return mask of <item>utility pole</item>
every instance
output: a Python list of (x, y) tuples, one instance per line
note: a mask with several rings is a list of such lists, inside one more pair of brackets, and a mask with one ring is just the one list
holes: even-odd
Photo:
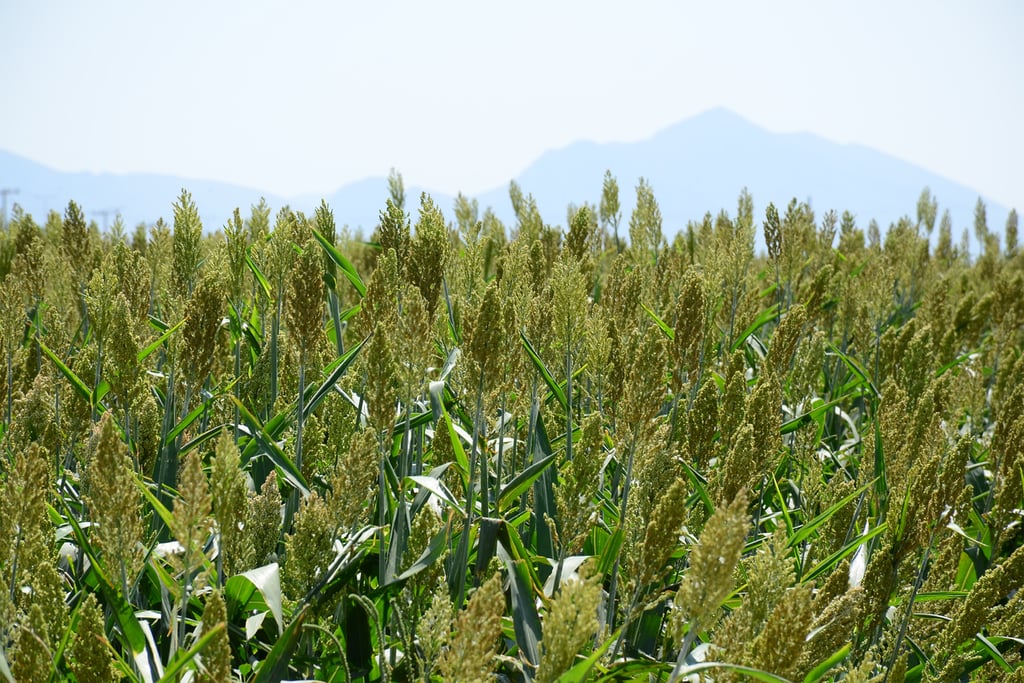
[(18, 188), (0, 188), (0, 198), (2, 198), (2, 213), (0, 213), (0, 226), (6, 229), (7, 223), (7, 199), (8, 195), (16, 195), (20, 192)]
[(91, 212), (93, 215), (97, 215), (102, 217), (103, 221), (103, 232), (106, 233), (108, 229), (108, 217), (111, 215), (116, 215), (120, 210), (118, 207), (113, 209), (109, 209), (95, 210)]

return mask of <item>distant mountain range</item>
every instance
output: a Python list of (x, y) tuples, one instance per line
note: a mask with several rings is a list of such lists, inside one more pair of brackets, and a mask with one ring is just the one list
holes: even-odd
[[(916, 166), (863, 146), (837, 144), (807, 133), (783, 134), (768, 132), (726, 109), (714, 109), (676, 124), (643, 141), (628, 143), (579, 142), (544, 154), (515, 178), (525, 193), (532, 193), (546, 222), (565, 225), (568, 204), (599, 203), (606, 168), (618, 178), (623, 215), (620, 233), (625, 235), (635, 198), (634, 186), (642, 175), (651, 184), (663, 214), (665, 234), (673, 235), (690, 221), (724, 209), (734, 214), (738, 195), (744, 186), (752, 193), (758, 217), (770, 201), (782, 210), (792, 197), (809, 203), (819, 215), (828, 210), (851, 211), (863, 227), (873, 218), (884, 228), (904, 215), (915, 216), (918, 195), (927, 185), (939, 202), (939, 211), (950, 210), (957, 239), (961, 229), (973, 226), (974, 207), (980, 193)], [(15, 201), (42, 222), (50, 209), (62, 211), (71, 198), (102, 226), (120, 212), (129, 231), (139, 222), (151, 223), (160, 217), (171, 222), (172, 206), (184, 186), (192, 193), (208, 232), (222, 227), (237, 206), (245, 217), (262, 196), (275, 211), (286, 204), (309, 213), (320, 203), (321, 196), (285, 197), (225, 183), (153, 174), (67, 173), (53, 170), (26, 159), (0, 150), (0, 187), (19, 189), (18, 194), (8, 197), (8, 212)], [(369, 235), (388, 196), (385, 176), (353, 182), (324, 197), (335, 213), (337, 224), (361, 228)], [(481, 211), (489, 206), (508, 225), (514, 221), (506, 185), (477, 195)], [(989, 229), (1001, 232), (1009, 210), (982, 196), (986, 203)], [(436, 203), (451, 216), (454, 197), (430, 191)], [(407, 206), (414, 218), (421, 188), (407, 187)]]

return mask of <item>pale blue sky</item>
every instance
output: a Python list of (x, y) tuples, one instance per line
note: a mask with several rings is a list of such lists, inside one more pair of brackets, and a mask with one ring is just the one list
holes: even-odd
[(215, 2), (5, 1), (0, 6), (0, 148), (63, 170), (146, 171), (228, 181), (286, 195), (329, 192), (350, 181), (400, 168), (407, 182), (441, 191), (475, 193), (505, 183), (545, 151), (577, 140), (628, 141), (649, 137), (659, 129), (712, 107), (724, 106), (773, 131), (810, 131), (832, 140), (871, 146), (965, 184), (1001, 203), (1024, 210), (1024, 58), (1020, 46), (1024, 4), (1016, 2), (554, 2)]

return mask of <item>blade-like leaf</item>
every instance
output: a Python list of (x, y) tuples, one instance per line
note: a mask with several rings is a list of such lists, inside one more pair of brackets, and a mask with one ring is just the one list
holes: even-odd
[(279, 565), (275, 562), (234, 576), (227, 580), (224, 588), (225, 596), (229, 604), (234, 603), (244, 610), (251, 609), (251, 601), (254, 591), (259, 593), (262, 598), (262, 602), (272, 614), (280, 631), (284, 628), (283, 602), (280, 581)]
[(305, 418), (318, 406), (353, 363), (356, 357), (369, 338), (369, 336), (353, 346), (342, 356), (335, 361), (333, 365), (335, 366), (326, 379), (322, 382), (304, 402), (303, 412)]
[(852, 643), (847, 643), (833, 654), (814, 667), (805, 677), (803, 683), (815, 683), (823, 678), (827, 672), (845, 659), (849, 654), (852, 648)]
[(339, 267), (350, 283), (354, 287), (361, 297), (366, 295), (366, 287), (356, 270), (353, 264), (346, 259), (337, 248), (316, 229), (312, 227), (312, 231), (314, 236), (329, 258)]
[[(304, 496), (309, 494), (309, 487), (302, 474), (291, 460), (264, 429), (263, 425), (259, 421), (235, 396), (229, 397), (239, 409), (240, 416), (252, 432), (254, 439), (253, 443), (257, 443), (263, 449), (263, 453), (271, 460), (277, 469), (279, 474), (283, 477)], [(243, 453), (243, 459), (247, 459), (257, 453), (250, 453), (247, 447)]]
[(742, 674), (754, 679), (768, 683), (790, 683), (789, 679), (758, 669), (741, 665), (722, 662), (702, 662), (683, 667), (675, 672), (674, 679), (680, 679), (695, 674), (716, 669), (721, 669)]
[(394, 582), (397, 583), (405, 580), (417, 574), (433, 565), (442, 555), (447, 547), (446, 543), (448, 532), (446, 527), (434, 535), (427, 547), (413, 563), (410, 567), (396, 577)]
[(66, 511), (65, 517), (71, 526), (80, 549), (87, 555), (91, 563), (91, 569), (98, 581), (99, 588), (109, 609), (113, 612), (122, 634), (136, 664), (145, 681), (153, 681), (147, 648), (146, 637), (139, 623), (134, 610), (121, 593), (107, 578), (103, 565), (89, 542), (70, 507), (61, 499)]
[(183, 326), (186, 321), (183, 319), (171, 328), (165, 329), (159, 337), (144, 348), (139, 351), (137, 355), (137, 360), (141, 363), (144, 361), (162, 345), (167, 341), (172, 334)]
[(597, 568), (597, 572), (606, 576), (611, 572), (619, 555), (625, 536), (624, 528), (620, 523), (615, 529), (605, 542), (598, 555)]
[(849, 394), (845, 394), (827, 402), (821, 402), (810, 410), (784, 422), (781, 427), (781, 434), (785, 435), (795, 431), (810, 421), (815, 420), (828, 411), (856, 397)]
[(132, 475), (136, 486), (140, 491), (160, 518), (167, 528), (173, 528), (173, 515), (161, 501), (154, 495), (150, 489), (137, 474), (133, 472)]
[(204, 633), (199, 639), (193, 647), (184, 652), (180, 652), (166, 669), (163, 676), (159, 679), (159, 683), (175, 683), (179, 680), (178, 676), (217, 635), (226, 628), (226, 624), (222, 623), (216, 625)]
[(533, 463), (521, 472), (500, 491), (497, 503), (499, 511), (503, 511), (507, 509), (510, 503), (518, 499), (544, 472), (555, 460), (555, 453)]
[(642, 308), (646, 311), (649, 316), (663, 332), (670, 341), (674, 341), (674, 330), (651, 309), (646, 304), (641, 304)]
[(470, 467), (470, 464), (460, 437), (448, 411), (442, 404), (442, 414), (446, 425), (449, 438), (455, 457), (455, 461), (464, 481), (464, 485), (469, 486), (470, 484), (468, 480)]
[(791, 548), (803, 542), (821, 526), (834, 516), (838, 511), (854, 500), (874, 484), (874, 480), (865, 484), (828, 508), (822, 512), (810, 521), (800, 527), (800, 529), (787, 540), (787, 547)]
[(565, 410), (568, 410), (568, 401), (565, 392), (549, 371), (538, 353), (522, 331), (520, 333), (523, 345), (535, 367), (548, 386), (550, 390)]
[(111, 386), (106, 379), (101, 379), (99, 384), (93, 392), (90, 398), (90, 405), (94, 408), (99, 408), (102, 401), (110, 391)]
[(7, 682), (8, 683), (15, 683), (15, 681), (9, 667), (4, 650), (0, 650), (0, 673)]
[(1011, 674), (1015, 671), (1014, 667), (1007, 662), (1002, 653), (995, 644), (980, 632), (974, 636), (980, 645), (980, 650), (1006, 672)]
[(497, 550), (498, 557), (506, 566), (509, 578), (512, 613), (517, 643), (530, 666), (525, 667), (528, 677), (532, 679), (533, 666), (540, 665), (540, 649), (539, 644), (542, 632), (540, 618), (536, 606), (537, 592), (530, 580), (531, 576), (525, 560), (514, 560), (506, 551), (503, 545), (499, 544)]
[(776, 318), (778, 314), (778, 303), (775, 303), (767, 309), (761, 312), (751, 325), (742, 332), (731, 344), (730, 350), (734, 351), (740, 347), (745, 341), (759, 329)]
[(618, 641), (620, 635), (621, 629), (613, 634), (607, 639), (585, 659), (577, 663), (558, 678), (559, 683), (583, 683), (589, 679), (589, 674), (614, 643)]
[(302, 626), (309, 614), (309, 605), (304, 605), (293, 618), (260, 667), (253, 683), (276, 683), (285, 679), (288, 672), (291, 657), (298, 644), (302, 630)]
[(253, 274), (264, 293), (266, 297), (271, 298), (272, 294), (272, 289), (270, 284), (266, 277), (252, 258), (251, 247), (246, 250), (246, 263), (249, 269)]
[(887, 523), (883, 523), (871, 530), (865, 534), (854, 539), (844, 547), (832, 554), (823, 560), (802, 577), (801, 581), (806, 582), (810, 581), (826, 573), (832, 569), (843, 559), (852, 554), (862, 545), (881, 533), (887, 528)]
[(211, 395), (198, 405), (185, 417), (168, 432), (165, 441), (173, 441), (183, 432), (187, 429), (208, 410), (212, 406), (215, 397)]
[(832, 343), (827, 345), (830, 353), (840, 358), (850, 371), (854, 373), (870, 390), (873, 395), (877, 397), (881, 395), (863, 367), (856, 359), (844, 353)]
[(182, 456), (192, 449), (197, 447), (221, 434), (227, 425), (217, 425), (208, 429), (180, 447), (178, 456)]
[(77, 394), (88, 403), (92, 404), (92, 391), (85, 382), (74, 373), (41, 339), (36, 339), (37, 343), (44, 354), (51, 360), (61, 373), (71, 384)]
[(406, 478), (406, 481), (413, 483), (427, 490), (435, 495), (442, 501), (457, 511), (462, 511), (463, 505), (455, 499), (453, 495), (444, 484), (444, 483), (432, 476), (420, 475), (414, 475)]

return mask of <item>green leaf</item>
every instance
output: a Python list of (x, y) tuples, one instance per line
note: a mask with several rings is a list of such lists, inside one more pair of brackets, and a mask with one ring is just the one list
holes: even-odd
[(57, 356), (41, 339), (36, 339), (37, 343), (42, 351), (55, 365), (58, 369), (72, 385), (76, 392), (80, 397), (91, 405), (93, 396), (92, 391), (84, 381), (80, 378), (62, 361)]
[(153, 493), (137, 473), (132, 472), (133, 480), (140, 491), (168, 529), (173, 528), (173, 515), (167, 508)]
[(540, 356), (526, 336), (524, 332), (520, 332), (520, 334), (524, 347), (538, 372), (542, 377), (552, 393), (557, 399), (564, 409), (568, 411), (568, 401), (564, 391), (548, 370)]
[(367, 337), (351, 347), (343, 356), (333, 362), (333, 369), (327, 377), (304, 402), (303, 413), (304, 420), (318, 406), (353, 363), (356, 357), (369, 338)]
[(981, 646), (981, 651), (1002, 668), (1005, 672), (1012, 673), (1016, 670), (1008, 663), (996, 645), (991, 642), (986, 636), (979, 632), (974, 636)]
[(470, 464), (460, 437), (454, 426), (447, 408), (441, 403), (442, 416), (446, 425), (449, 438), (455, 457), (455, 462), (463, 478), (464, 485), (468, 487), (470, 484), (468, 480), (469, 474)]
[[(508, 553), (500, 542), (497, 549), (498, 558), (505, 564), (508, 571), (513, 622), (517, 644), (528, 662), (534, 665), (540, 665), (540, 642), (542, 632), (540, 618), (536, 607), (537, 591), (531, 580), (531, 574), (526, 560), (515, 560)], [(526, 671), (532, 671), (531, 667), (526, 667)]]
[(750, 667), (722, 662), (702, 662), (683, 667), (675, 673), (678, 678), (684, 678), (691, 675), (715, 669), (721, 669), (742, 674), (767, 683), (791, 683), (788, 679), (782, 677), (763, 670)]
[(911, 476), (905, 491), (897, 523), (895, 537), (897, 545), (902, 541), (906, 527), (909, 521), (909, 517), (908, 513), (911, 502), (911, 492), (916, 489), (913, 476)]
[[(947, 590), (949, 591), (939, 591), (919, 592), (914, 597), (914, 604), (934, 601), (955, 600), (966, 598), (970, 593), (966, 591)], [(889, 603), (893, 605), (898, 605), (902, 603), (902, 599), (897, 598)]]
[(693, 486), (695, 494), (701, 501), (704, 505), (706, 510), (709, 515), (714, 512), (715, 506), (707, 490), (707, 480), (689, 464), (685, 459), (682, 463), (686, 471), (688, 478)]
[(784, 422), (781, 427), (780, 433), (784, 435), (795, 431), (811, 420), (817, 420), (828, 411), (843, 403), (856, 397), (849, 394), (845, 394), (827, 402), (821, 402), (810, 410)]
[(881, 533), (887, 528), (887, 523), (883, 523), (871, 530), (867, 533), (854, 539), (844, 547), (824, 559), (801, 579), (802, 582), (808, 582), (830, 571), (843, 559), (854, 552), (862, 545)]
[(259, 668), (253, 683), (275, 683), (284, 679), (288, 673), (291, 657), (299, 642), (299, 637), (302, 631), (302, 626), (309, 614), (309, 605), (304, 605), (294, 617)]
[(619, 524), (608, 538), (598, 554), (597, 568), (597, 572), (602, 575), (607, 576), (612, 570), (619, 555), (625, 537), (625, 533), (623, 525)]
[(212, 395), (198, 405), (185, 417), (169, 431), (165, 439), (167, 442), (175, 440), (179, 435), (187, 429), (208, 410), (212, 406), (215, 397)]
[(557, 679), (559, 683), (583, 683), (589, 679), (590, 672), (601, 659), (612, 645), (618, 640), (621, 629), (613, 634), (597, 648), (585, 659), (577, 663)]
[(555, 453), (533, 463), (521, 472), (500, 491), (497, 503), (499, 511), (506, 510), (510, 502), (516, 501), (544, 472), (555, 460)]
[(852, 648), (852, 644), (848, 643), (813, 668), (805, 677), (803, 683), (815, 683), (823, 678), (828, 671), (837, 665), (847, 657)]
[(180, 447), (179, 452), (179, 457), (185, 454), (192, 449), (197, 447), (221, 434), (227, 425), (217, 425), (208, 429)]
[[(229, 397), (239, 409), (239, 415), (250, 431), (254, 441), (263, 449), (263, 453), (272, 461), (281, 476), (287, 480), (290, 485), (299, 490), (303, 496), (308, 495), (309, 487), (303, 476), (296, 466), (277, 444), (272, 436), (268, 434), (255, 416), (234, 396)], [(248, 458), (255, 454), (247, 447), (243, 453), (243, 457)]]
[(103, 399), (109, 393), (111, 386), (106, 379), (101, 379), (99, 384), (93, 392), (90, 399), (90, 405), (94, 408), (99, 408)]
[[(284, 629), (283, 601), (280, 583), (279, 566), (276, 562), (230, 577), (225, 584), (224, 591), (229, 607), (233, 603), (246, 612), (264, 606), (271, 612), (280, 630)], [(253, 605), (252, 598), (257, 591), (262, 598), (262, 605)]]
[(794, 534), (787, 540), (787, 547), (794, 547), (806, 540), (820, 527), (830, 519), (841, 509), (858, 497), (875, 483), (872, 481), (865, 484), (828, 508), (822, 512), (810, 521), (805, 524)]
[(740, 334), (731, 344), (730, 350), (734, 351), (740, 347), (745, 341), (759, 329), (776, 318), (778, 314), (778, 303), (775, 303), (767, 309), (761, 312), (751, 325)]
[(172, 576), (170, 572), (162, 562), (155, 562), (151, 561), (146, 563), (145, 568), (146, 573), (150, 576), (153, 585), (159, 586), (175, 601), (180, 600), (182, 592), (182, 584), (176, 577)]
[(152, 676), (145, 633), (139, 623), (132, 606), (125, 599), (119, 590), (115, 588), (106, 575), (102, 564), (66, 501), (60, 499), (66, 510), (65, 518), (70, 523), (79, 546), (91, 562), (90, 570), (97, 579), (100, 591), (108, 608), (113, 612), (121, 633), (144, 680), (151, 681)]
[[(255, 455), (262, 445), (266, 451), (280, 452), (280, 448), (276, 446), (276, 441), (296, 419), (298, 402), (294, 401), (286, 408), (274, 416), (264, 424), (260, 423), (253, 413), (243, 406), (235, 397), (231, 398), (240, 408), (240, 415), (245, 418), (248, 426), (254, 431), (252, 440), (242, 450), (242, 459), (246, 462)], [(339, 378), (350, 368), (356, 357), (369, 337), (350, 348), (343, 356), (333, 362), (329, 376), (318, 386), (310, 386), (306, 388), (306, 397), (303, 410), (305, 417), (320, 404), (335, 386)]]
[(785, 522), (787, 533), (791, 533), (794, 527), (791, 515), (787, 505), (785, 503), (785, 498), (780, 489), (777, 478), (774, 472), (772, 474), (772, 483), (780, 504), (780, 510)]
[(437, 562), (447, 548), (448, 528), (443, 528), (434, 535), (428, 545), (417, 559), (413, 563), (410, 567), (396, 577), (393, 583), (402, 582), (428, 568)]
[(193, 647), (186, 651), (182, 652), (180, 651), (171, 663), (166, 669), (163, 676), (160, 678), (159, 683), (177, 683), (179, 675), (212, 640), (215, 637), (226, 628), (226, 624), (222, 623), (216, 625), (208, 631), (203, 634)]
[(266, 297), (271, 298), (272, 294), (272, 289), (270, 284), (266, 277), (252, 258), (251, 251), (251, 246), (246, 251), (246, 264), (255, 277)]
[(317, 583), (299, 604), (316, 606), (330, 600), (340, 591), (350, 587), (350, 583), (363, 567), (363, 560), (375, 543), (375, 536), (381, 528), (373, 526), (365, 526), (355, 534), (347, 537), (343, 546), (337, 553), (325, 572), (320, 576)]
[(361, 310), (361, 303), (357, 303), (342, 311), (339, 315), (339, 322), (344, 322), (349, 320), (358, 315)]
[(0, 649), (0, 673), (7, 682), (8, 683), (15, 683), (15, 681), (9, 667), (4, 651)]
[(340, 269), (362, 298), (366, 293), (366, 287), (362, 280), (359, 276), (353, 264), (346, 259), (336, 247), (331, 244), (317, 229), (311, 228), (314, 236), (327, 255)]
[(172, 334), (183, 326), (186, 321), (183, 319), (171, 328), (166, 328), (158, 338), (137, 353), (137, 358), (138, 362), (142, 363), (163, 344), (167, 341)]
[(422, 488), (426, 489), (455, 510), (461, 512), (463, 511), (463, 505), (455, 499), (453, 495), (444, 484), (444, 483), (432, 476), (422, 475), (414, 475), (406, 477), (405, 481), (413, 483)]
[(598, 683), (618, 683), (622, 681), (634, 681), (667, 680), (666, 676), (671, 672), (672, 667), (670, 663), (647, 659), (619, 658), (615, 663), (602, 672), (600, 676), (594, 680)]
[(828, 347), (832, 355), (839, 357), (849, 370), (855, 374), (865, 386), (869, 388), (872, 394), (876, 397), (880, 396), (878, 389), (871, 380), (867, 372), (857, 360), (843, 352), (833, 344), (829, 342)]
[(976, 349), (962, 354), (939, 368), (935, 372), (935, 378), (940, 377), (948, 371), (968, 361), (973, 357), (981, 353), (981, 349)]
[(674, 341), (674, 330), (651, 309), (644, 304), (641, 304), (642, 308), (646, 311), (649, 316), (663, 332), (670, 341)]
[(154, 316), (150, 314), (148, 317), (148, 322), (149, 326), (158, 332), (162, 333), (166, 331), (169, 327), (167, 323)]

